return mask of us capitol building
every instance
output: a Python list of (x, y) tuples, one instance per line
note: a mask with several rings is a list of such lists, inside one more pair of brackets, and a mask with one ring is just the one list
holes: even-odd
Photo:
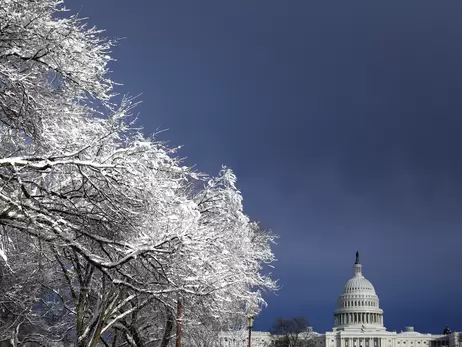
[[(359, 253), (357, 252), (354, 267), (354, 276), (346, 283), (342, 294), (339, 298), (337, 308), (334, 312), (334, 330), (321, 334), (311, 331), (308, 334), (311, 347), (444, 347), (462, 347), (462, 332), (451, 332), (446, 328), (443, 334), (438, 335), (430, 334), (424, 334), (414, 331), (414, 327), (406, 327), (404, 331), (399, 333), (387, 331), (384, 325), (383, 312), (379, 304), (379, 299), (371, 282), (365, 278), (362, 272), (362, 266), (359, 261)], [(227, 333), (221, 333), (218, 343), (219, 347), (236, 347), (247, 346), (248, 340), (246, 333)], [(254, 331), (250, 342), (252, 347), (261, 347), (270, 346), (272, 340), (270, 333)]]

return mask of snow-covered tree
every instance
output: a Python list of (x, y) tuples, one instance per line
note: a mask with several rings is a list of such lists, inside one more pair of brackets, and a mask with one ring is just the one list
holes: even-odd
[[(0, 0), (0, 268), (2, 275), (0, 285), (0, 319), (3, 323), (0, 337), (14, 342), (73, 340), (80, 346), (113, 345), (166, 345), (172, 338), (178, 318), (182, 319), (185, 330), (198, 324), (216, 326), (233, 319), (256, 313), (264, 303), (260, 290), (273, 290), (277, 287), (271, 278), (262, 274), (262, 265), (274, 261), (270, 246), (275, 237), (263, 231), (244, 214), (241, 194), (236, 186), (236, 176), (225, 167), (216, 178), (197, 174), (181, 164), (173, 150), (145, 135), (132, 122), (131, 110), (137, 104), (125, 97), (118, 105), (114, 100), (114, 84), (108, 74), (112, 41), (104, 39), (100, 30), (86, 27), (84, 21), (75, 16), (67, 16), (60, 0)], [(184, 318), (175, 316), (178, 299), (184, 303)]]

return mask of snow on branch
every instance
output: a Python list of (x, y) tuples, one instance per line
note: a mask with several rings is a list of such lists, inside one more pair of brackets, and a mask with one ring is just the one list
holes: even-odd
[[(79, 346), (114, 345), (141, 345), (157, 340), (165, 347), (172, 338), (175, 324), (183, 322), (185, 332), (199, 325), (209, 327), (202, 332), (230, 326), (250, 312), (256, 313), (265, 303), (261, 292), (278, 290), (275, 281), (263, 271), (263, 265), (275, 261), (271, 248), (275, 237), (245, 215), (242, 195), (237, 186), (237, 178), (231, 169), (223, 167), (215, 178), (195, 171), (183, 165), (174, 150), (144, 134), (142, 129), (136, 126), (132, 112), (138, 101), (127, 97), (116, 103), (114, 97), (117, 84), (110, 78), (108, 66), (114, 41), (102, 37), (102, 30), (87, 27), (84, 20), (75, 15), (68, 16), (61, 0), (30, 1), (2, 0), (0, 8), (0, 273), (0, 339), (13, 339), (18, 344), (28, 341), (45, 344), (49, 341), (77, 342)], [(184, 317), (175, 317), (178, 301), (184, 306)]]

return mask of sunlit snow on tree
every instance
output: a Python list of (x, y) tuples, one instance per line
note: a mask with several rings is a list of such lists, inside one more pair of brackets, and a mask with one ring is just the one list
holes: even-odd
[(230, 169), (223, 168), (217, 178), (196, 173), (181, 164), (173, 150), (145, 135), (132, 121), (131, 111), (137, 103), (127, 97), (116, 105), (114, 85), (108, 74), (112, 42), (103, 38), (100, 30), (86, 27), (84, 21), (75, 16), (68, 16), (60, 1), (0, 0), (0, 340), (10, 340), (15, 346), (27, 340), (40, 342), (69, 341), (81, 346), (112, 345), (140, 346), (155, 341), (157, 345), (166, 345), (174, 335), (177, 300), (182, 299), (184, 310), (182, 319), (185, 339), (214, 336), (218, 330), (245, 325), (245, 315), (257, 313), (265, 303), (260, 290), (276, 290), (275, 281), (262, 273), (262, 264), (270, 264), (274, 259), (270, 246), (274, 237), (249, 219), (243, 211), (242, 196), (236, 186), (236, 177)]

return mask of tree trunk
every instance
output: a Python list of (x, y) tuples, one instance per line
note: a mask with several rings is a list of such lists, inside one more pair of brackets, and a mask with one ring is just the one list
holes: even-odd
[(165, 328), (163, 337), (161, 342), (160, 347), (167, 347), (169, 342), (171, 338), (171, 333), (173, 329), (174, 316), (169, 308), (167, 308), (167, 319), (166, 326)]

